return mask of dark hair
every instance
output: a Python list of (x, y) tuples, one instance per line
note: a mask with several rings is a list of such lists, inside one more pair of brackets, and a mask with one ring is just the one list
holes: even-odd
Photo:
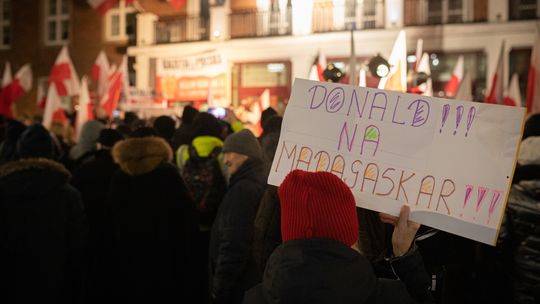
[(531, 115), (527, 120), (524, 126), (523, 138), (521, 139), (526, 139), (527, 137), (534, 136), (540, 136), (540, 113), (536, 113), (536, 114)]
[(209, 113), (202, 112), (197, 115), (193, 121), (194, 137), (203, 136), (211, 136), (215, 137), (220, 138), (222, 133), (223, 128), (218, 119)]
[(277, 113), (272, 107), (268, 107), (268, 108), (261, 112), (261, 127), (264, 129), (266, 129), (266, 124), (270, 118), (277, 115)]
[(182, 123), (188, 124), (192, 124), (194, 119), (199, 113), (199, 111), (192, 106), (188, 105), (184, 107), (182, 117)]
[(147, 137), (158, 136), (157, 132), (152, 128), (150, 127), (140, 127), (131, 133), (130, 137), (133, 138), (138, 138)]
[(159, 136), (169, 141), (171, 140), (174, 134), (176, 122), (171, 117), (163, 115), (156, 118), (153, 123), (153, 126)]

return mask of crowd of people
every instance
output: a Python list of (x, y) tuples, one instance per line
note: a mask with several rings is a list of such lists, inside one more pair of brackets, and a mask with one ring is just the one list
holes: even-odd
[(162, 116), (146, 121), (129, 112), (118, 125), (102, 120), (87, 121), (82, 127), (76, 144), (65, 125), (44, 126), (0, 118), (0, 303), (282, 303), (514, 303), (540, 303), (540, 157), (540, 115), (531, 115), (526, 124), (514, 180), (497, 247), (490, 247), (408, 221), (409, 208), (404, 205), (398, 217), (357, 208), (351, 191), (337, 176), (324, 172), (291, 171), (279, 187), (268, 185), (267, 179), (279, 140), (282, 118), (269, 107), (261, 117), (262, 134), (258, 138), (234, 119), (231, 111), (225, 120), (186, 105), (179, 127), (172, 117)]

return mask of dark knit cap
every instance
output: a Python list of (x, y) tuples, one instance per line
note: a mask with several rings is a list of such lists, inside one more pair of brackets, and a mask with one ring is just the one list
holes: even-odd
[(272, 107), (268, 107), (268, 108), (261, 112), (261, 126), (264, 130), (266, 128), (266, 124), (268, 120), (272, 117), (277, 115), (277, 113)]
[(52, 159), (54, 155), (54, 143), (52, 138), (48, 131), (40, 124), (34, 124), (26, 129), (21, 136), (18, 141), (17, 146), (17, 158), (45, 158)]
[(211, 136), (215, 137), (220, 138), (223, 128), (218, 119), (211, 114), (204, 112), (200, 112), (202, 113), (197, 114), (193, 122), (194, 137), (203, 136)]
[(223, 152), (234, 152), (245, 155), (251, 158), (262, 160), (262, 150), (260, 145), (257, 139), (252, 132), (246, 129), (244, 129), (227, 137), (224, 143)]
[(171, 117), (163, 115), (158, 117), (154, 120), (153, 126), (159, 136), (167, 140), (171, 140), (174, 134), (176, 122)]
[(288, 174), (278, 189), (281, 206), (281, 228), (283, 241), (318, 238), (331, 239), (341, 242), (347, 246), (351, 246), (359, 240), (359, 227), (354, 196), (346, 184), (334, 174), (326, 172), (310, 172), (295, 170)]
[(116, 142), (117, 142), (124, 139), (124, 136), (119, 131), (112, 129), (104, 129), (100, 131), (99, 137), (97, 142), (101, 144), (101, 145), (105, 147), (112, 148)]
[(182, 117), (182, 123), (189, 124), (191, 124), (198, 113), (199, 115), (199, 111), (193, 107), (189, 105), (188, 105), (184, 107)]
[(140, 127), (138, 128), (130, 134), (130, 138), (140, 138), (147, 137), (158, 136), (157, 132), (153, 128), (149, 127)]
[(540, 112), (529, 117), (526, 122), (524, 127), (523, 140), (531, 136), (540, 136)]

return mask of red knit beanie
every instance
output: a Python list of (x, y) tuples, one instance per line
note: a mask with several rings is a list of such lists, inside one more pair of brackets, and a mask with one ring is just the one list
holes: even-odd
[(359, 229), (354, 197), (346, 184), (335, 175), (327, 172), (307, 172), (299, 170), (294, 170), (288, 174), (278, 189), (281, 206), (281, 228), (283, 241), (300, 239), (323, 238), (336, 240), (348, 246), (352, 246), (359, 239)]

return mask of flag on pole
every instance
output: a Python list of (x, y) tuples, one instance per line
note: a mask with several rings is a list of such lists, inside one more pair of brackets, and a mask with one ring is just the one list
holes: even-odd
[(517, 73), (514, 73), (509, 84), (508, 88), (504, 97), (503, 102), (504, 105), (515, 106), (521, 107), (522, 105), (521, 94), (519, 86), (519, 77)]
[(11, 67), (9, 62), (6, 62), (5, 64), (4, 71), (2, 79), (1, 87), (2, 89), (9, 85), (12, 81), (12, 74)]
[(325, 56), (320, 50), (312, 66), (309, 74), (309, 78), (310, 80), (319, 81), (325, 81), (324, 76), (323, 78), (323, 73), (327, 66), (327, 61)]
[(366, 82), (366, 71), (364, 69), (360, 69), (359, 74), (359, 86), (362, 87), (367, 87)]
[(455, 96), (459, 86), (461, 82), (464, 78), (464, 56), (462, 55), (460, 56), (459, 56), (456, 64), (453, 71), (450, 81), (446, 84), (445, 89), (445, 93), (447, 97), (451, 97)]
[(120, 65), (120, 71), (122, 74), (122, 90), (125, 100), (126, 101), (130, 101), (131, 99), (129, 88), (129, 78), (128, 63), (128, 59), (127, 55), (123, 55), (122, 61)]
[(423, 39), (419, 39), (417, 40), (416, 55), (415, 70), (418, 71), (418, 67), (420, 63), (423, 52)]
[(505, 42), (503, 41), (501, 48), (495, 73), (493, 76), (489, 95), (485, 99), (486, 103), (498, 104), (502, 104), (503, 102), (504, 83), (503, 79), (504, 75), (504, 65), (503, 61), (504, 57), (503, 56), (504, 54)]
[(350, 51), (349, 72), (349, 84), (353, 85), (357, 85), (356, 62), (356, 58), (354, 40), (354, 28), (349, 32), (351, 32), (350, 45)]
[(12, 106), (15, 102), (32, 88), (32, 84), (33, 80), (32, 70), (29, 64), (26, 64), (18, 70), (10, 84), (3, 88), (0, 99), (0, 113), (9, 118), (13, 118)]
[(110, 118), (112, 118), (114, 110), (117, 108), (120, 97), (122, 90), (122, 82), (123, 76), (120, 70), (116, 69), (109, 75), (108, 79), (107, 88), (104, 95), (102, 96), (100, 101), (100, 105)]
[(407, 71), (407, 63), (406, 58), (407, 54), (406, 43), (406, 36), (404, 31), (402, 29), (399, 34), (395, 42), (391, 53), (388, 61), (391, 67), (389, 75), (380, 79), (378, 88), (381, 89), (396, 91), (401, 92), (407, 92), (407, 83), (406, 79)]
[(472, 88), (472, 81), (469, 73), (465, 73), (462, 79), (459, 83), (459, 87), (458, 87), (454, 97), (455, 100), (466, 101), (473, 101)]
[(93, 65), (92, 64), (90, 75), (93, 82), (96, 83), (96, 92), (98, 97), (100, 97), (104, 94), (107, 80), (110, 70), (110, 66), (104, 51), (100, 51)]
[(37, 87), (36, 102), (37, 106), (42, 109), (46, 108), (45, 107), (46, 99), (46, 91), (42, 82), (39, 82)]
[(56, 121), (63, 113), (63, 109), (61, 105), (60, 97), (56, 90), (56, 86), (50, 85), (48, 89), (45, 108), (44, 111), (42, 123), (45, 128), (50, 128), (54, 116)]
[(79, 86), (80, 86), (78, 77), (71, 60), (69, 54), (67, 47), (63, 46), (57, 58), (49, 76), (49, 85), (55, 85), (58, 96), (70, 96), (79, 94)]
[(75, 125), (76, 141), (78, 141), (82, 127), (87, 121), (92, 119), (92, 105), (90, 99), (90, 95), (88, 89), (87, 78), (83, 77), (81, 81), (81, 91), (79, 97), (78, 111), (77, 113)]
[[(95, 9), (102, 15), (104, 15), (109, 9), (113, 8), (119, 4), (119, 0), (87, 0), (88, 4), (94, 9)], [(130, 5), (135, 1), (133, 0), (126, 0), (126, 5)]]
[(424, 96), (433, 96), (432, 80), (431, 75), (429, 55), (428, 53), (424, 53), (422, 56), (417, 68), (417, 75), (423, 74), (428, 77), (424, 82), (415, 87), (411, 89), (411, 93), (420, 94)]
[(527, 94), (526, 99), (527, 113), (533, 114), (540, 113), (540, 35), (537, 35), (532, 51), (531, 60), (528, 77)]

